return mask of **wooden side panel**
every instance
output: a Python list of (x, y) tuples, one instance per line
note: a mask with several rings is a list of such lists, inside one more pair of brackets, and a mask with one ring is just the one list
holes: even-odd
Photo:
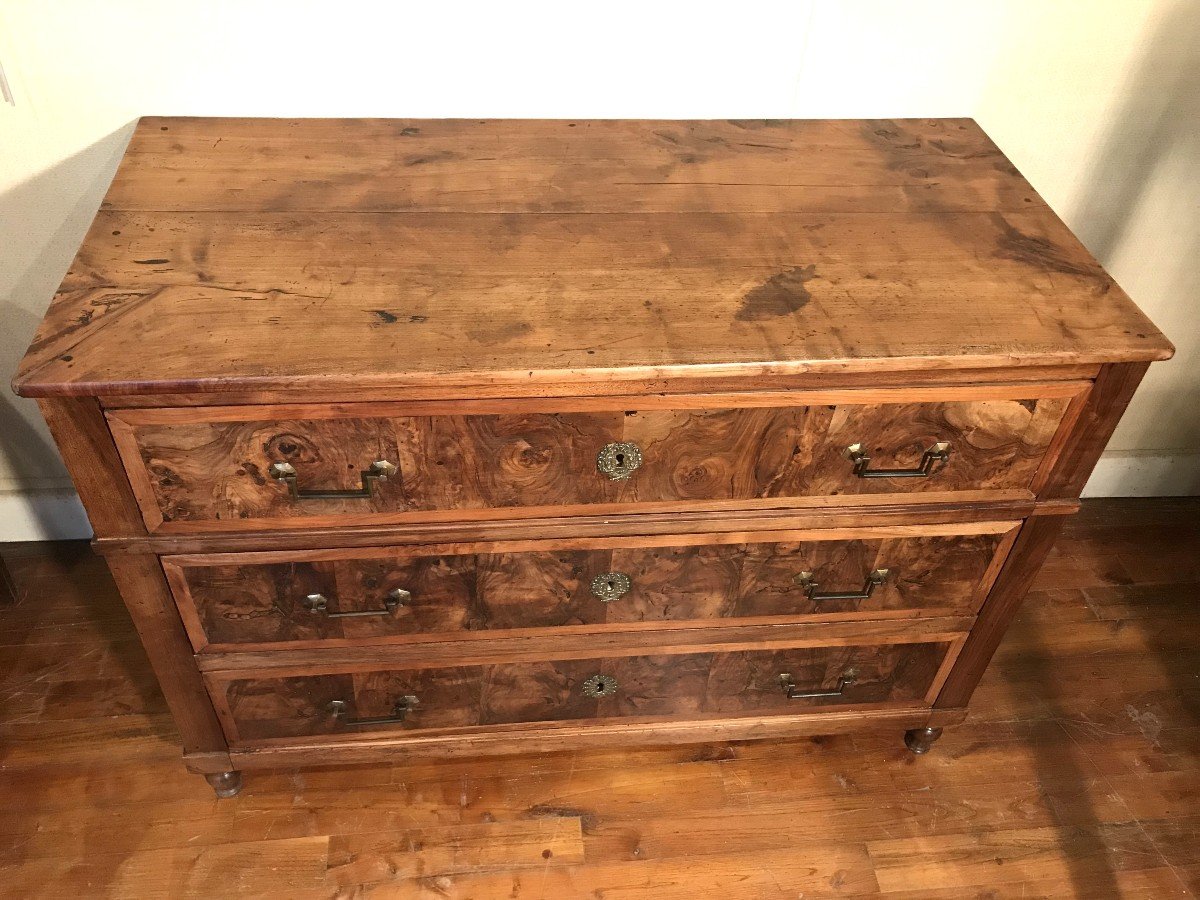
[(141, 640), (179, 731), (185, 753), (216, 753), (209, 758), (216, 772), (228, 769), (227, 759), (222, 767), (219, 754), (226, 749), (226, 742), (209, 697), (202, 681), (183, 626), (156, 556), (130, 554), (109, 561), (109, 567)]
[[(810, 617), (944, 612), (973, 613), (987, 590), (988, 576), (1012, 534), (1001, 523), (983, 532), (875, 537), (868, 531), (852, 539), (701, 544), (577, 550), (544, 542), (547, 548), (510, 553), (502, 543), (491, 552), (413, 557), (411, 547), (390, 552), (262, 554), (244, 560), (236, 554), (166, 560), (167, 572), (196, 647), (318, 643), (329, 639), (399, 640), (464, 632), (697, 621), (752, 617)], [(592, 580), (609, 572), (627, 575), (631, 589), (608, 602), (592, 593)], [(852, 592), (865, 588), (869, 572), (887, 568), (888, 578), (862, 599), (821, 600), (821, 593)], [(812, 595), (795, 580), (801, 571), (810, 571), (818, 584)], [(402, 604), (389, 611), (385, 601), (397, 587), (409, 595)], [(306, 598), (316, 593), (325, 598), (326, 609), (313, 611)]]
[[(147, 553), (132, 553), (108, 560), (108, 566), (139, 636), (180, 735), (184, 752), (193, 756), (192, 765), (201, 771), (221, 772), (230, 768), (226, 740), (201, 677), (180, 615), (156, 557)], [(98, 537), (134, 537), (145, 533), (145, 527), (102, 411), (95, 398), (41, 400), (39, 405), (60, 450)]]
[[(966, 706), (1062, 527), (1063, 517), (1058, 515), (1033, 515), (1022, 527), (970, 634), (936, 702), (937, 708), (957, 708)], [(1048, 499), (1078, 497), (1148, 367), (1145, 363), (1104, 365), (1041, 491), (1041, 497)]]
[(1149, 362), (1103, 366), (1087, 402), (1039, 496), (1043, 498), (1078, 498), (1097, 462), (1147, 370)]
[(95, 397), (40, 400), (39, 406), (66, 465), (97, 537), (142, 535), (146, 529), (101, 408)]
[[(215, 700), (221, 706), (231, 742), (240, 745), (273, 739), (324, 736), (348, 739), (386, 733), (569, 720), (790, 714), (807, 708), (887, 703), (910, 706), (921, 702), (950, 646), (945, 643), (915, 643), (896, 645), (798, 648), (776, 651), (748, 651), (567, 660), (281, 678), (245, 678), (211, 682)], [(416, 696), (416, 705), (397, 722), (354, 724), (353, 719), (393, 717), (397, 699)], [(611, 679), (616, 691), (609, 696), (591, 697), (583, 686), (596, 675)], [(786, 673), (800, 692), (822, 692), (820, 697), (790, 699), (780, 679)], [(335, 717), (329, 704), (336, 699), (346, 703), (345, 714)]]
[(938, 708), (965, 707), (984, 673), (1003, 636), (1062, 527), (1065, 517), (1056, 515), (1030, 517), (1023, 526), (966, 642), (935, 703)]

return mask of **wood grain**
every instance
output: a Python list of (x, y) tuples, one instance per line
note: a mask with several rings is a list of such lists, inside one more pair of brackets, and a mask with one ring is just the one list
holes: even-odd
[(1046, 487), (1039, 491), (1039, 495), (1047, 498), (1076, 497), (1081, 493), (1097, 462), (1147, 370), (1148, 364), (1108, 365), (1102, 368), (1086, 404), (1081, 411), (1079, 423), (1071, 431), (1063, 451), (1047, 478)]
[(1167, 358), (1173, 349), (975, 125), (967, 120), (837, 122), (513, 122), (180, 120), (146, 119), (139, 125), (115, 181), (16, 378), (17, 389), (29, 395), (266, 392), (277, 400), (314, 388), (351, 400), (365, 388), (475, 396), (481, 386), (503, 385), (502, 396), (536, 396), (550, 385), (788, 375), (1090, 364)]
[[(947, 651), (947, 644), (917, 643), (900, 645), (799, 648), (778, 651), (619, 657), (523, 663), (288, 678), (248, 678), (219, 683), (225, 692), (213, 695), (231, 743), (242, 747), (266, 739), (334, 735), (344, 741), (386, 732), (554, 721), (642, 717), (682, 718), (796, 713), (797, 709), (830, 705), (920, 702), (929, 688)], [(356, 717), (388, 717), (398, 698), (415, 695), (420, 702), (399, 724), (354, 726), (329, 712), (330, 700), (345, 700)], [(853, 681), (839, 695), (818, 699), (789, 700), (780, 684), (780, 673), (789, 672), (801, 688), (834, 692), (845, 673), (855, 673)], [(584, 681), (596, 674), (613, 677), (619, 687), (613, 696), (593, 698), (583, 692)]]
[[(1148, 613), (1191, 591), (1195, 554), (1178, 522), (1055, 555), (1051, 545), (1148, 363), (1173, 350), (973, 122), (955, 120), (847, 122), (315, 122), (155, 119), (140, 123), (121, 168), (14, 381), (20, 391), (41, 398), (152, 665), (139, 658), (102, 570), (69, 575), (69, 560), (39, 559), (14, 594), (12, 628), (0, 629), (0, 876), (19, 893), (229, 893), (563, 896), (645, 892), (670, 895), (1028, 896), (1069, 877), (1072, 896), (1166, 895), (1200, 870), (1192, 822), (1142, 822), (1144, 809), (1189, 809), (1187, 720), (1196, 635), (1187, 615)], [(177, 763), (177, 730), (190, 768), (221, 790), (239, 781), (237, 768), (318, 767), (254, 780), (219, 824), (162, 767)], [(383, 457), (401, 468), (369, 498), (290, 503), (266, 467), (289, 460), (303, 489), (358, 489), (362, 469)], [(935, 440), (952, 442), (951, 460), (926, 479), (857, 480), (842, 452), (860, 442), (878, 467), (911, 467)], [(874, 567), (895, 572), (867, 601), (811, 602), (791, 579), (799, 566), (828, 590), (854, 589)], [(600, 445), (636, 440), (645, 463), (627, 482), (599, 480), (594, 461)], [(898, 740), (961, 724), (978, 687), (977, 721), (918, 764)], [(633, 746), (842, 735), (779, 747), (637, 751)], [(373, 612), (398, 587), (411, 601), (382, 617), (327, 619), (297, 605), (321, 593), (330, 612)], [(496, 763), (501, 782), (472, 795), (489, 763), (466, 757), (564, 750), (577, 756)], [(588, 592), (591, 576), (628, 572), (634, 589), (605, 605)], [(321, 785), (357, 833), (345, 839), (304, 798)], [(422, 699), (401, 725), (348, 725), (346, 716), (388, 716), (410, 690)], [(1025, 626), (1018, 605), (1043, 559), (1049, 591)], [(704, 786), (677, 791), (670, 761), (700, 767)], [(617, 693), (594, 700), (578, 690), (592, 674), (616, 679)], [(365, 774), (328, 765), (403, 761), (405, 769)], [(1011, 622), (1033, 657), (1012, 657), (1000, 640)], [(785, 700), (779, 671), (797, 687), (837, 696)], [(255, 858), (293, 877), (244, 877)], [(391, 838), (398, 816), (427, 820)], [(1004, 821), (994, 839), (977, 822), (989, 815)], [(145, 802), (166, 804), (149, 820), (132, 812)]]
[[(787, 373), (693, 376), (684, 381), (667, 379), (643, 372), (614, 371), (606, 382), (555, 382), (541, 378), (525, 392), (530, 400), (567, 397), (665, 396), (683, 394), (760, 391), (867, 388), (901, 384), (909, 386), (996, 383), (1037, 383), (1053, 380), (1093, 380), (1101, 369), (1099, 364), (1066, 364), (1049, 366), (1027, 366), (998, 369), (921, 370), (898, 372)], [(153, 408), (210, 405), (215, 398), (222, 404), (260, 405), (285, 399), (271, 392), (248, 389), (222, 390), (218, 399), (206, 394), (160, 393), (141, 395), (110, 394), (99, 398), (107, 409)], [(468, 393), (475, 399), (511, 397), (511, 389), (501, 384), (469, 384), (445, 378), (436, 385), (401, 389), (373, 386), (370, 396), (379, 401), (451, 401)], [(304, 393), (309, 402), (336, 402), (346, 399), (345, 390), (312, 384)]]
[[(272, 420), (293, 410), (265, 407), (257, 419), (252, 408), (230, 409), (231, 420), (197, 421), (193, 410), (140, 410), (108, 414), (150, 529), (168, 525), (180, 531), (217, 522), (230, 529), (256, 527), (256, 521), (282, 519), (293, 525), (352, 516), (355, 522), (387, 521), (422, 512), (513, 508), (537, 510), (600, 504), (633, 512), (637, 504), (739, 501), (812, 496), (1029, 488), (1067, 408), (1066, 397), (1041, 398), (1032, 390), (1028, 399), (997, 399), (875, 405), (865, 395), (843, 405), (625, 411), (380, 417), (354, 416), (354, 406), (304, 408), (309, 418)], [(360, 474), (379, 458), (399, 464), (400, 474), (381, 483), (372, 497), (351, 500), (291, 499), (283, 485), (266, 474), (274, 461), (292, 463), (304, 489), (345, 490), (359, 487)], [(857, 478), (843, 452), (853, 443), (869, 448), (873, 469), (910, 468), (939, 440), (952, 444), (951, 458), (927, 478)], [(643, 465), (624, 481), (612, 481), (597, 470), (596, 455), (607, 443), (633, 441), (642, 451)], [(1049, 387), (1046, 393), (1078, 396), (1079, 385)]]
[(973, 616), (942, 615), (904, 618), (787, 620), (678, 623), (669, 628), (654, 625), (616, 629), (573, 628), (517, 630), (494, 634), (463, 632), (434, 641), (374, 642), (352, 639), (331, 639), (294, 648), (268, 647), (264, 649), (241, 647), (228, 651), (208, 650), (195, 656), (196, 665), (214, 682), (256, 677), (270, 672), (272, 677), (369, 672), (373, 670), (543, 661), (547, 659), (585, 659), (649, 654), (676, 654), (776, 649), (799, 646), (828, 647), (961, 641), (974, 623)]
[[(813, 209), (812, 201), (821, 197), (831, 209), (857, 197), (867, 210), (900, 211), (914, 207), (975, 210), (997, 206), (1016, 211), (1036, 196), (973, 121), (963, 119), (874, 121), (820, 120), (693, 121), (499, 120), (268, 120), (171, 118), (143, 118), (130, 146), (131, 163), (118, 173), (106, 208), (129, 210), (269, 210), (340, 209), (348, 211), (561, 212)], [(738, 173), (755, 175), (756, 186), (728, 177)], [(849, 170), (857, 174), (856, 184), (839, 185)], [(259, 162), (253, 172), (244, 171), (247, 158)], [(800, 169), (797, 157), (805, 156), (811, 168)]]
[(232, 768), (226, 759), (221, 767), (221, 759), (226, 746), (211, 705), (208, 701), (194, 658), (189, 653), (188, 639), (157, 559), (152, 555), (130, 555), (110, 562), (109, 567), (152, 666), (160, 688), (172, 712), (185, 753), (204, 753), (222, 772)]
[[(400, 640), (416, 637), (438, 638), (454, 632), (678, 622), (753, 617), (878, 617), (881, 613), (970, 614), (980, 605), (1016, 529), (1000, 523), (979, 534), (965, 526), (928, 528), (923, 536), (876, 537), (887, 529), (868, 530), (848, 540), (790, 540), (788, 535), (760, 535), (772, 542), (729, 543), (640, 546), (611, 538), (588, 550), (555, 547), (553, 542), (539, 542), (543, 549), (512, 552), (506, 544), (482, 545), (470, 554), (421, 555), (421, 548), (394, 548), (389, 551), (280, 553), (169, 558), (163, 563), (196, 650), (235, 649), (236, 645), (316, 645), (325, 639)], [(794, 578), (802, 571), (814, 571), (823, 592), (857, 590), (877, 567), (889, 569), (889, 580), (863, 600), (812, 600)], [(309, 594), (323, 594), (332, 613), (383, 610), (388, 593), (400, 587), (411, 597), (386, 616), (335, 618), (311, 611), (304, 601)], [(632, 590), (615, 600), (604, 602), (590, 591), (591, 580), (610, 571), (628, 575)]]
[(1022, 528), (992, 593), (988, 598), (964, 650), (937, 703), (950, 708), (965, 706), (984, 673), (985, 669), (1063, 525), (1063, 517), (1048, 516), (1030, 518)]
[(48, 399), (39, 402), (39, 407), (69, 472), (97, 537), (144, 535), (145, 530), (138, 504), (124, 473), (119, 454), (100, 406), (94, 398)]
[[(232, 754), (247, 776), (237, 800), (216, 802), (203, 779), (181, 774), (174, 727), (106, 566), (83, 544), (3, 544), (0, 551), (13, 576), (17, 603), (0, 608), (0, 748), (0, 878), (14, 896), (228, 896), (232, 890), (272, 899), (336, 895), (543, 898), (612, 893), (669, 897), (794, 898), (796, 894), (946, 900), (964, 897), (1186, 897), (1200, 882), (1194, 827), (1200, 769), (1193, 703), (1200, 623), (1200, 501), (1180, 500), (1086, 500), (1057, 543), (972, 701), (971, 715), (919, 759), (900, 746), (901, 730), (923, 726), (929, 711), (846, 712), (835, 707), (801, 715), (661, 725), (604, 724), (566, 736), (554, 729), (489, 745), (456, 738), (436, 753), (411, 732), (406, 747), (368, 742)], [(329, 767), (332, 750), (352, 765)]]
[[(1063, 524), (1059, 516), (1038, 516), (1028, 519), (1022, 528), (966, 645), (937, 702), (940, 707), (957, 708), (966, 705), (1054, 542)], [(1078, 421), (1041, 487), (1041, 495), (1050, 498), (1077, 496), (1090, 476), (1103, 448), (1129, 403), (1147, 368), (1145, 364), (1105, 366), (1078, 417)]]
[(1030, 492), (957, 491), (921, 494), (926, 503), (914, 506), (902, 497), (864, 495), (732, 503), (697, 504), (698, 509), (649, 509), (615, 518), (594, 507), (554, 516), (522, 516), (513, 510), (502, 510), (500, 517), (481, 512), (476, 520), (463, 522), (438, 516), (429, 521), (395, 525), (354, 524), (352, 530), (337, 522), (301, 529), (277, 531), (162, 533), (136, 539), (116, 537), (96, 539), (96, 550), (104, 555), (149, 551), (167, 555), (388, 546), (401, 544), (440, 545), (550, 539), (576, 542), (581, 548), (608, 537), (635, 537), (658, 542), (673, 534), (679, 542), (690, 534), (736, 534), (772, 530), (785, 531), (808, 530), (832, 531), (883, 526), (903, 528), (950, 523), (981, 523), (1017, 519), (1039, 512), (1069, 514), (1076, 510), (1078, 501), (1035, 502)]

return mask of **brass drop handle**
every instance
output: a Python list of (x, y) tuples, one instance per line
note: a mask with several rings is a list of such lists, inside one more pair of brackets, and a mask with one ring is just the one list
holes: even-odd
[(636, 469), (640, 467), (643, 460), (641, 450), (636, 444), (629, 442), (608, 443), (601, 449), (597, 457), (597, 470), (613, 481), (619, 481), (628, 479)]
[(859, 600), (869, 598), (877, 587), (885, 583), (889, 579), (890, 570), (886, 568), (879, 568), (871, 571), (866, 577), (862, 590), (851, 592), (833, 592), (817, 593), (817, 589), (820, 585), (814, 579), (814, 573), (810, 571), (802, 571), (793, 578), (794, 582), (804, 589), (809, 600), (813, 602), (847, 600)]
[(295, 501), (307, 499), (368, 499), (374, 496), (376, 482), (384, 481), (397, 473), (398, 467), (384, 459), (372, 463), (370, 467), (360, 472), (362, 484), (361, 489), (339, 490), (310, 490), (298, 488), (298, 472), (290, 463), (277, 461), (270, 465), (269, 472), (271, 477), (286, 484), (291, 499)]
[(631, 590), (631, 579), (627, 574), (619, 572), (607, 572), (596, 576), (592, 581), (590, 587), (592, 594), (604, 602), (609, 602), (619, 599)]
[(346, 701), (335, 699), (329, 703), (329, 710), (335, 718), (340, 719), (346, 726), (370, 726), (394, 724), (399, 724), (405, 722), (407, 714), (419, 703), (417, 696), (407, 695), (399, 698), (395, 703), (391, 715), (377, 717), (345, 718), (349, 707)]
[(805, 690), (798, 687), (795, 683), (790, 673), (783, 673), (779, 674), (779, 680), (787, 699), (810, 699), (842, 697), (846, 688), (855, 682), (856, 670), (850, 669), (845, 671), (840, 678), (836, 690)]
[(303, 601), (305, 606), (314, 614), (321, 613), (330, 618), (370, 617), (391, 615), (398, 608), (411, 600), (411, 592), (398, 588), (389, 592), (384, 601), (384, 608), (354, 611), (332, 612), (328, 610), (328, 599), (323, 595), (318, 593), (307, 595)]
[(936, 470), (935, 465), (939, 463), (944, 464), (948, 461), (952, 448), (949, 442), (937, 442), (923, 454), (920, 464), (916, 468), (906, 469), (869, 469), (870, 457), (859, 442), (846, 447), (844, 455), (853, 462), (853, 475), (862, 478), (929, 477)]

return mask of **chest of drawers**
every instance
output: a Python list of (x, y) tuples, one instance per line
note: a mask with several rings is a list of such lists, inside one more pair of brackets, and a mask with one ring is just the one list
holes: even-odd
[(779, 737), (891, 726), (919, 753), (965, 713), (970, 695), (1148, 364), (1172, 349), (973, 122), (967, 120), (698, 122), (258, 120), (161, 118), (140, 121), (113, 184), (14, 381), (17, 392), (39, 399), (179, 727), (186, 764), (224, 796), (237, 792), (243, 770), (394, 758)]

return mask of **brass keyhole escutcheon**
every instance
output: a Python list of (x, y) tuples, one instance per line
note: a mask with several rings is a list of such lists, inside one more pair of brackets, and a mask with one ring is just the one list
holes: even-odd
[(629, 576), (620, 572), (608, 572), (596, 576), (591, 583), (591, 592), (603, 602), (610, 602), (620, 598), (631, 590), (631, 580)]
[(597, 674), (587, 679), (583, 684), (582, 689), (584, 694), (589, 697), (598, 698), (610, 696), (616, 693), (618, 689), (618, 683), (612, 676)]
[(597, 467), (598, 471), (614, 481), (627, 479), (642, 463), (642, 454), (639, 447), (635, 444), (630, 442), (618, 442), (605, 445), (598, 454), (597, 461)]

